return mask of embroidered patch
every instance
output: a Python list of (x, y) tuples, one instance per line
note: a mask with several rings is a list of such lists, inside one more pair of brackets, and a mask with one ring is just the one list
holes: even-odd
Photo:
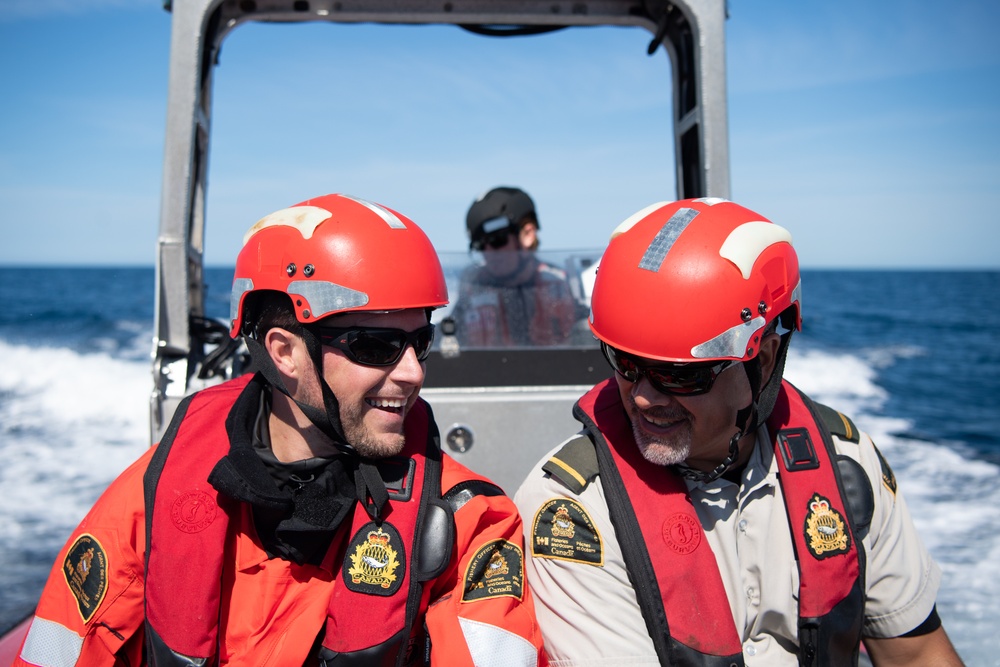
[(106, 594), (108, 585), (108, 565), (106, 551), (96, 538), (88, 534), (81, 534), (70, 548), (64, 561), (62, 570), (69, 589), (76, 600), (79, 612), (84, 622), (87, 623), (98, 609)]
[(181, 531), (187, 533), (196, 533), (202, 531), (214, 522), (218, 513), (218, 507), (214, 499), (207, 492), (195, 490), (186, 493), (178, 497), (171, 506), (171, 518), (175, 526)]
[(887, 461), (876, 446), (875, 451), (879, 459), (881, 470), (881, 477), (884, 485), (895, 497), (897, 489), (897, 483), (894, 474)]
[(344, 581), (348, 589), (358, 593), (383, 596), (390, 596), (396, 593), (402, 584), (405, 572), (405, 550), (399, 532), (389, 522), (383, 522), (381, 526), (371, 523), (366, 524), (354, 535), (347, 549), (343, 567), (345, 572)]
[(523, 595), (523, 554), (520, 547), (504, 539), (497, 539), (486, 544), (477, 551), (470, 560), (465, 575), (462, 602), (469, 602), (500, 597), (511, 597), (521, 600)]
[(683, 555), (688, 555), (698, 548), (702, 540), (702, 530), (696, 519), (689, 514), (679, 512), (667, 517), (662, 526), (662, 537), (667, 546), (677, 553)]
[(809, 503), (809, 510), (805, 522), (805, 531), (807, 538), (807, 548), (816, 559), (824, 559), (828, 557), (847, 553), (850, 545), (850, 538), (843, 517), (838, 511), (831, 507), (828, 499), (815, 493)]
[(582, 506), (576, 502), (565, 498), (556, 498), (546, 502), (536, 513), (533, 522), (531, 547), (533, 556), (603, 566), (603, 542), (600, 534), (591, 518)]

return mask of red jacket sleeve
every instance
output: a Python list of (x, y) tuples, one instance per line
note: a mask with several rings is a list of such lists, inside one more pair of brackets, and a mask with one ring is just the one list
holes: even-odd
[(128, 664), (141, 665), (143, 617), (143, 585), (145, 538), (142, 477), (153, 451), (152, 447), (112, 483), (73, 532), (57, 557), (41, 596), (30, 628), (14, 665), (60, 665), (71, 664), (91, 666), (115, 665), (118, 657), (127, 658)]
[[(498, 664), (517, 666), (546, 664), (540, 631), (535, 618), (533, 602), (524, 575), (523, 537), (521, 520), (513, 501), (504, 495), (477, 495), (455, 511), (456, 541), (450, 566), (436, 581), (426, 619), (431, 645), (431, 663), (453, 665)], [(479, 478), (446, 456), (443, 467), (442, 488), (446, 490), (459, 481)]]

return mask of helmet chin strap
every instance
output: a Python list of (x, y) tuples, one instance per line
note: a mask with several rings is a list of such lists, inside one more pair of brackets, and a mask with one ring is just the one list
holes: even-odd
[(736, 424), (738, 431), (730, 438), (728, 455), (714, 468), (710, 471), (700, 471), (682, 463), (675, 466), (680, 474), (685, 478), (696, 482), (707, 483), (714, 481), (727, 472), (736, 462), (739, 456), (739, 443), (742, 438), (755, 427), (755, 420), (751, 420), (751, 416), (757, 412), (757, 403), (752, 401), (749, 405), (737, 412)]
[(310, 421), (326, 435), (337, 449), (357, 462), (357, 467), (354, 473), (357, 497), (364, 507), (372, 520), (380, 522), (389, 495), (377, 466), (360, 456), (354, 446), (349, 443), (343, 433), (339, 417), (339, 403), (322, 374), (322, 347), (317, 337), (305, 327), (301, 334), (314, 365), (324, 402), (323, 409), (304, 403), (292, 397), (263, 345), (255, 338), (244, 336), (247, 346), (256, 367), (272, 386), (290, 398), (302, 411)]
[(755, 430), (760, 422), (760, 416), (758, 406), (762, 376), (759, 357), (755, 357), (742, 364), (750, 384), (752, 400), (748, 405), (737, 411), (735, 423), (738, 430), (730, 439), (728, 455), (715, 468), (707, 472), (697, 470), (683, 464), (677, 466), (678, 470), (683, 477), (698, 482), (707, 483), (719, 478), (733, 467), (739, 457), (739, 442), (746, 435)]

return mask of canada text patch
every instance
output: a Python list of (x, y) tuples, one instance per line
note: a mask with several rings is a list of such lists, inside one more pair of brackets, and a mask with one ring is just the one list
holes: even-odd
[(582, 506), (575, 501), (564, 498), (556, 498), (546, 502), (535, 514), (531, 534), (531, 548), (533, 556), (603, 566), (603, 544), (601, 536), (590, 516)]
[(64, 561), (62, 570), (69, 589), (77, 602), (78, 609), (85, 624), (89, 622), (105, 597), (108, 585), (108, 565), (106, 551), (94, 536), (87, 534), (81, 534), (70, 548)]
[(381, 526), (371, 523), (364, 525), (353, 537), (345, 555), (344, 566), (344, 582), (348, 589), (360, 593), (383, 596), (391, 596), (401, 587), (405, 572), (405, 553), (400, 535), (396, 529), (386, 521)]
[(482, 546), (471, 559), (467, 568), (464, 581), (463, 603), (498, 597), (512, 597), (522, 600), (524, 575), (523, 568), (523, 554), (520, 547), (509, 541), (502, 539), (496, 539)]

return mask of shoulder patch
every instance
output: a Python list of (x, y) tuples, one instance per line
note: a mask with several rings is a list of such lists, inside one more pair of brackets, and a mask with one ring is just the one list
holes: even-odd
[(817, 412), (829, 432), (841, 439), (852, 442), (856, 444), (860, 442), (860, 432), (851, 419), (842, 413), (828, 406), (818, 403), (814, 403)]
[(593, 443), (586, 434), (580, 434), (570, 440), (543, 465), (542, 469), (560, 482), (573, 493), (580, 494), (599, 473), (599, 469), (596, 452)]
[(474, 602), (492, 598), (511, 597), (521, 600), (523, 596), (524, 571), (523, 552), (519, 546), (505, 539), (496, 539), (480, 547), (470, 560), (464, 577), (462, 602)]
[(390, 596), (396, 593), (400, 587), (404, 578), (406, 557), (401, 538), (397, 530), (385, 520), (381, 526), (371, 523), (362, 526), (353, 537), (347, 549), (343, 566), (344, 570), (343, 580), (348, 589), (358, 593), (382, 596)]
[(578, 502), (565, 498), (554, 498), (542, 505), (536, 513), (533, 521), (531, 535), (531, 552), (534, 557), (563, 560), (591, 565), (603, 566), (603, 540), (595, 524), (587, 512)]
[(88, 623), (99, 607), (107, 592), (108, 584), (108, 564), (106, 551), (97, 539), (89, 534), (81, 534), (68, 551), (64, 561), (62, 571), (71, 593), (77, 602), (78, 610), (84, 623)]
[(807, 540), (807, 547), (812, 556), (819, 560), (838, 555), (847, 553), (851, 544), (850, 537), (842, 514), (832, 507), (828, 499), (814, 493), (809, 503), (809, 512), (806, 517), (805, 524), (805, 532)]
[(872, 443), (879, 460), (883, 485), (895, 496), (897, 491), (897, 484), (895, 476), (888, 463), (878, 448)]

